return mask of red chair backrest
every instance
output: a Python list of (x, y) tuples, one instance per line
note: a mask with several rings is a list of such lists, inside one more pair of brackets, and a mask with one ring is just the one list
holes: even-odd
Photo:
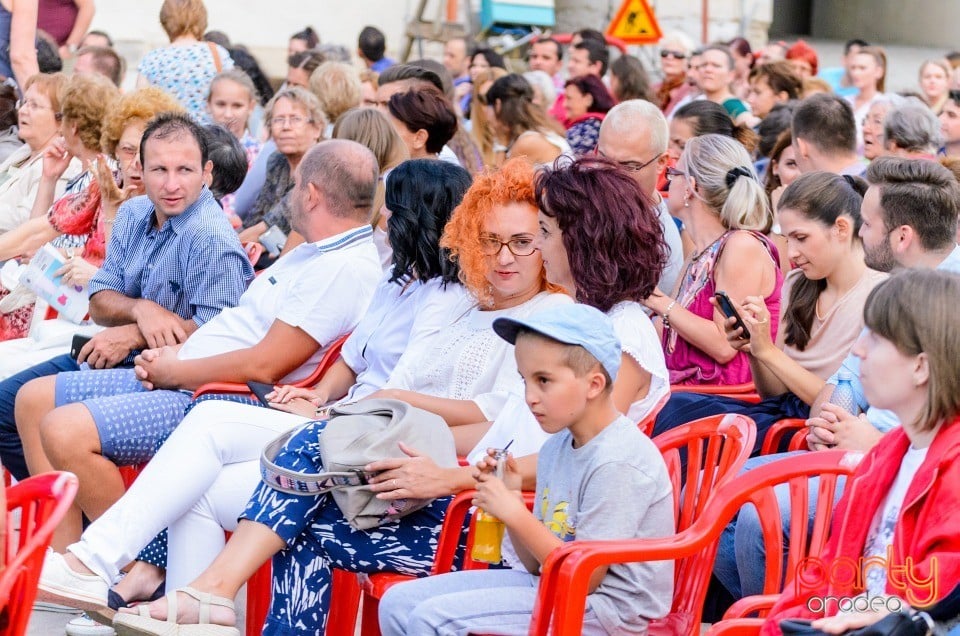
[[(596, 541), (570, 542), (552, 552), (543, 566), (530, 634), (576, 635), (580, 633), (590, 575), (598, 567), (612, 563), (643, 561), (674, 560), (683, 573), (674, 590), (674, 605), (671, 615), (664, 620), (652, 622), (651, 628), (668, 625), (677, 633), (698, 633), (704, 602), (722, 531), (744, 504), (753, 504), (758, 508), (767, 554), (765, 592), (780, 588), (782, 573), (794, 571), (801, 558), (818, 556), (826, 542), (838, 478), (851, 475), (856, 467), (852, 455), (841, 451), (824, 451), (789, 457), (755, 468), (720, 485), (693, 525), (675, 536), (659, 539), (637, 539), (626, 541)], [(774, 488), (782, 483), (790, 489), (791, 530), (787, 562), (782, 559), (782, 528)], [(807, 527), (809, 480), (812, 476), (820, 478), (812, 532)]]
[[(718, 487), (736, 476), (749, 458), (756, 438), (756, 426), (751, 418), (741, 415), (728, 414), (706, 417), (675, 428), (663, 433), (652, 440), (663, 455), (674, 490), (676, 532), (683, 531), (695, 522)], [(682, 474), (681, 451), (686, 451), (685, 479)]]
[[(6, 636), (25, 635), (37, 592), (37, 587), (46, 551), (50, 543), (53, 532), (72, 504), (78, 488), (78, 478), (71, 473), (63, 472), (51, 472), (29, 478), (6, 489), (6, 523), (5, 566), (0, 573), (0, 607), (6, 614), (7, 624), (2, 634)], [(14, 531), (17, 510), (19, 513), (19, 532)]]

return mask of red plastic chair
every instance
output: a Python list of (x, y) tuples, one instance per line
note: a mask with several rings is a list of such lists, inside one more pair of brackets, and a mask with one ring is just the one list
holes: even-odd
[[(63, 472), (50, 472), (24, 480), (6, 490), (6, 521), (7, 533), (5, 549), (5, 566), (0, 573), (0, 617), (5, 613), (6, 625), (0, 634), (4, 636), (18, 636), (25, 634), (37, 592), (37, 587), (46, 551), (50, 543), (53, 532), (72, 504), (78, 488), (78, 478), (71, 473)], [(19, 509), (19, 532), (14, 531), (15, 523), (15, 513)]]
[[(568, 543), (551, 553), (543, 567), (530, 631), (531, 635), (571, 636), (580, 634), (589, 578), (598, 567), (610, 564), (644, 561), (675, 560), (681, 575), (675, 586), (671, 613), (663, 619), (651, 622), (649, 633), (654, 634), (699, 634), (702, 610), (721, 532), (741, 507), (749, 502), (757, 507), (767, 550), (764, 594), (778, 594), (783, 572), (793, 572), (802, 558), (819, 555), (826, 541), (838, 477), (851, 475), (855, 468), (853, 457), (842, 451), (824, 451), (784, 459), (756, 468), (721, 485), (692, 526), (671, 537), (622, 541), (581, 541)], [(773, 489), (778, 484), (789, 484), (792, 511), (788, 557), (783, 564), (781, 519)], [(807, 517), (809, 477), (821, 477), (812, 533), (808, 533)], [(758, 622), (756, 618), (737, 625), (724, 621), (722, 628), (737, 634), (747, 634)], [(762, 607), (753, 600), (744, 599), (742, 607), (752, 604), (752, 610), (763, 609), (776, 596), (767, 596)]]
[(777, 453), (783, 437), (788, 434), (792, 435), (787, 451), (807, 450), (806, 437), (807, 433), (806, 420), (799, 418), (786, 418), (775, 423), (769, 428), (764, 438), (760, 454), (767, 455)]
[[(749, 458), (755, 442), (756, 434), (756, 425), (748, 416), (727, 414), (707, 417), (675, 428), (660, 435), (652, 440), (663, 456), (673, 488), (674, 495), (675, 527), (678, 532), (687, 528), (695, 522), (718, 487), (736, 476)], [(684, 480), (682, 475), (680, 450), (686, 450), (687, 461)], [(681, 573), (679, 567), (675, 573), (678, 580)]]
[[(312, 373), (307, 377), (293, 384), (298, 387), (313, 387), (339, 358), (341, 349), (349, 334), (335, 341), (326, 352)], [(227, 382), (211, 382), (203, 385), (194, 391), (193, 398), (195, 399), (201, 395), (213, 393), (224, 393), (253, 395), (246, 384)]]

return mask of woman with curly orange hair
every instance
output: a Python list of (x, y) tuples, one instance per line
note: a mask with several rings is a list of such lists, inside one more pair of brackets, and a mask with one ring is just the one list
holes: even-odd
[[(273, 555), (274, 594), (263, 634), (323, 633), (330, 600), (331, 567), (357, 572), (397, 572), (421, 577), (429, 572), (449, 495), (474, 486), (473, 467), (441, 468), (414, 449), (403, 447), (409, 458), (378, 461), (367, 467), (374, 474), (372, 489), (384, 499), (434, 499), (427, 507), (366, 532), (350, 527), (332, 497), (284, 494), (260, 483), (229, 542), (207, 570), (177, 595), (178, 622), (196, 622), (198, 598), (209, 605), (208, 622), (227, 627), (236, 623), (231, 600), (248, 577)], [(522, 317), (573, 300), (553, 291), (546, 281), (539, 252), (533, 248), (538, 225), (533, 166), (523, 160), (511, 160), (498, 171), (479, 175), (446, 226), (441, 243), (459, 263), (461, 280), (477, 300), (476, 306), (454, 321), (406, 370), (398, 366), (387, 385), (409, 389), (370, 397), (397, 397), (442, 413), (453, 427), (459, 454), (467, 454), (482, 436), (471, 426), (455, 426), (494, 419), (499, 398), (494, 392), (521, 393), (522, 385), (510, 347), (500, 343), (491, 326), (495, 317)], [(326, 422), (313, 422), (290, 439), (273, 461), (292, 471), (322, 471), (315, 443)], [(122, 624), (142, 624), (144, 633), (163, 633), (164, 621), (124, 615)], [(167, 617), (166, 598), (150, 605), (150, 616)], [(521, 457), (532, 480), (536, 461)], [(215, 633), (235, 633), (222, 626)], [(510, 439), (492, 440), (503, 447)]]

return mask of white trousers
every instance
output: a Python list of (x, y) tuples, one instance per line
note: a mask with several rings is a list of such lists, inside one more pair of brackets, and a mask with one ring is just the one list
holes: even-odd
[(67, 548), (90, 569), (111, 585), (120, 572), (164, 527), (169, 529), (166, 589), (176, 589), (189, 583), (207, 567), (224, 546), (224, 530), (235, 530), (238, 518), (259, 480), (259, 457), (264, 446), (279, 434), (308, 421), (303, 417), (265, 408), (212, 399), (196, 406), (169, 437), (123, 497), (83, 532), (81, 540)]

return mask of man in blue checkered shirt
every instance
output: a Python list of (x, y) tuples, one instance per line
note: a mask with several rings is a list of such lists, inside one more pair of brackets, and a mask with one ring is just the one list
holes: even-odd
[(117, 217), (104, 264), (90, 283), (90, 317), (105, 328), (81, 349), (78, 361), (65, 354), (21, 372), (0, 383), (0, 459), (18, 480), (29, 475), (14, 417), (16, 394), (30, 380), (85, 368), (107, 368), (132, 365), (134, 357), (141, 349), (177, 344), (224, 309), (236, 305), (254, 273), (235, 232), (204, 183), (209, 180), (212, 166), (207, 157), (206, 139), (201, 128), (183, 115), (162, 115), (149, 125), (141, 140), (141, 154), (164, 136), (182, 151), (173, 163), (163, 168), (165, 186), (124, 203)]

